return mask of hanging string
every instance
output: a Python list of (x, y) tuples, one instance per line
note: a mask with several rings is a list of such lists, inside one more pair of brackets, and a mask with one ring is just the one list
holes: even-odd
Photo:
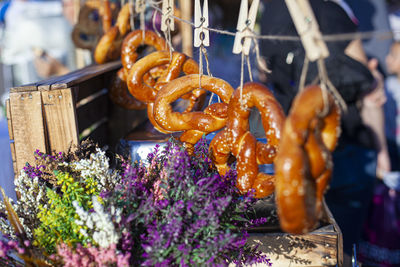
[[(201, 86), (201, 80), (203, 73), (203, 61), (201, 49), (200, 48), (199, 59), (199, 89), (203, 88)], [(202, 43), (200, 47), (203, 46)]]
[(257, 66), (258, 64), (259, 69), (267, 73), (271, 73), (271, 70), (266, 66), (264, 62), (261, 58), (259, 46), (259, 43), (257, 39), (253, 36), (254, 48), (256, 56)]
[[(319, 76), (321, 84), (321, 89), (326, 92), (325, 94), (327, 94), (328, 90), (327, 89), (332, 93), (335, 99), (339, 104), (339, 105), (344, 112), (348, 111), (347, 110), (347, 106), (343, 98), (329, 79), (324, 60), (325, 59), (321, 58), (317, 60)], [(327, 103), (327, 96), (328, 95), (323, 95), (325, 103)]]
[(308, 71), (309, 64), (309, 60), (307, 56), (305, 56), (304, 59), (302, 70), (299, 83), (299, 92), (303, 91), (305, 84), (306, 79)]
[(250, 58), (247, 54), (245, 57), (246, 57), (247, 67), (248, 65), (249, 78), (251, 82), (253, 82), (253, 78), (251, 68)]
[(157, 36), (162, 37), (161, 33), (159, 32), (156, 24), (157, 12), (155, 9), (152, 16), (152, 26), (154, 31), (156, 32)]
[(243, 52), (241, 54), (241, 64), (240, 81), (240, 102), (242, 103), (243, 86), (244, 72), (244, 56), (245, 56)]
[[(400, 33), (400, 31), (365, 31), (367, 32), (344, 33), (323, 35), (322, 39), (327, 42), (344, 41), (349, 41), (359, 39), (363, 40), (368, 39), (376, 38), (382, 40), (388, 39), (392, 39), (395, 33)], [(301, 41), (300, 37), (296, 35), (297, 36), (277, 35), (255, 35), (243, 36), (258, 39), (268, 40), (285, 41)], [(205, 29), (209, 30), (209, 31), (225, 35), (234, 36), (237, 34), (234, 32), (206, 27)], [(195, 27), (194, 23), (175, 16), (171, 16), (177, 20), (189, 24)], [(161, 9), (154, 5), (152, 5), (152, 9), (153, 8), (161, 12)]]

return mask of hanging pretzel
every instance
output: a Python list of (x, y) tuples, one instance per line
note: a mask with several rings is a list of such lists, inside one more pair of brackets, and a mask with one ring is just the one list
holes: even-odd
[(75, 24), (71, 34), (72, 39), (76, 47), (84, 49), (93, 49), (96, 45), (98, 41), (99, 37), (102, 33), (102, 24), (104, 26), (104, 17), (112, 17), (116, 16), (117, 7), (114, 3), (108, 5), (107, 15), (105, 15), (105, 11), (104, 5), (102, 5), (100, 1), (95, 1), (91, 0), (86, 2), (80, 7), (77, 23)]
[(340, 110), (333, 98), (328, 92), (323, 92), (319, 86), (309, 86), (296, 96), (288, 117), (285, 123), (280, 144), (280, 149), (275, 161), (276, 193), (276, 198), (281, 227), (285, 231), (296, 234), (306, 233), (314, 228), (320, 218), (323, 196), (329, 182), (332, 171), (332, 164), (331, 153), (335, 148), (340, 132)]
[[(186, 75), (191, 74), (198, 73), (199, 71), (197, 63), (192, 59), (181, 53), (175, 52), (172, 55), (172, 60), (170, 57), (170, 53), (166, 51), (156, 51), (137, 61), (133, 66), (128, 75), (128, 84), (129, 92), (137, 99), (147, 104), (148, 117), (157, 130), (165, 133), (170, 132), (160, 127), (154, 119), (153, 110), (153, 104), (160, 88), (170, 81), (175, 79), (180, 75), (181, 71)], [(144, 82), (145, 74), (156, 67), (165, 65), (167, 63), (167, 68), (160, 76), (154, 85), (149, 84)], [(186, 112), (191, 111), (201, 95), (204, 95), (205, 91), (203, 90), (195, 90), (193, 94), (191, 94), (188, 106)]]
[[(202, 136), (211, 132), (216, 131), (224, 127), (226, 123), (227, 111), (228, 104), (234, 89), (224, 80), (204, 75), (193, 74), (181, 77), (173, 80), (161, 88), (156, 97), (154, 104), (154, 117), (156, 121), (160, 126), (169, 131), (186, 131), (181, 135), (180, 140), (185, 143), (189, 152), (191, 152), (193, 147)], [(171, 104), (182, 96), (191, 92), (199, 88), (199, 81), (202, 89), (213, 92), (219, 96), (223, 103), (216, 103), (209, 106), (203, 111), (187, 112), (180, 113), (173, 110)]]
[(138, 47), (142, 45), (142, 44), (154, 47), (158, 51), (167, 49), (167, 44), (165, 40), (154, 32), (149, 30), (144, 31), (144, 35), (142, 30), (135, 30), (128, 34), (125, 38), (122, 45), (121, 57), (121, 61), (124, 68), (127, 74), (137, 59), (138, 55), (137, 51)]
[[(277, 153), (279, 144), (281, 131), (285, 117), (282, 108), (268, 88), (258, 83), (247, 83), (243, 86), (242, 95), (239, 89), (235, 91), (229, 104), (227, 124), (225, 129), (217, 134), (210, 143), (210, 151), (214, 162), (220, 174), (224, 175), (229, 169), (227, 162), (231, 152), (236, 158), (237, 166), (237, 187), (243, 194), (251, 189), (255, 189), (255, 197), (260, 198), (270, 195), (274, 190), (274, 176), (259, 172), (258, 164), (272, 164)], [(252, 107), (256, 107), (259, 110), (268, 144), (257, 142), (256, 138), (250, 133), (249, 117)]]
[(111, 21), (108, 16), (103, 19), (103, 26), (106, 30), (104, 35), (101, 38), (96, 47), (94, 54), (94, 58), (97, 64), (102, 64), (114, 60), (120, 57), (121, 53), (121, 47), (125, 36), (130, 30), (130, 15), (131, 5), (128, 3), (123, 6), (118, 14), (117, 20), (114, 26), (111, 27)]

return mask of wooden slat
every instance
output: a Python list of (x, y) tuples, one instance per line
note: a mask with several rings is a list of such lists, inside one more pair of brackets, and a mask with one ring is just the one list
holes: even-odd
[(6, 102), (6, 114), (8, 125), (9, 138), (10, 140), (14, 140), (14, 137), (12, 127), (12, 120), (10, 106), (10, 99), (7, 99)]
[[(108, 95), (101, 93), (105, 91), (99, 91), (99, 94), (91, 95), (95, 98), (92, 99), (88, 98), (82, 100), (88, 99), (89, 102), (78, 106), (76, 111), (77, 115), (79, 133), (91, 126), (95, 122), (103, 118), (108, 116), (108, 106), (109, 101), (108, 99)], [(83, 103), (83, 101), (80, 102)]]
[(12, 127), (14, 138), (16, 165), (16, 171), (17, 173), (24, 167), (26, 162), (34, 163), (34, 152), (37, 148), (41, 151), (46, 152), (46, 148), (45, 131), (43, 119), (41, 95), (40, 91), (35, 91), (31, 92), (25, 92), (21, 93), (13, 92), (10, 93), (10, 111), (12, 118)]
[(14, 177), (16, 177), (18, 173), (17, 170), (16, 160), (15, 151), (15, 144), (14, 142), (10, 142), (10, 148), (12, 159), (13, 167)]
[(304, 235), (294, 235), (279, 233), (270, 233), (266, 234), (254, 233), (249, 234), (248, 242), (251, 244), (257, 244), (260, 251), (269, 258), (274, 266), (335, 266), (337, 263), (337, 233), (334, 232), (321, 234), (312, 232)]
[(38, 89), (35, 83), (30, 84), (21, 86), (17, 86), (17, 87), (10, 88), (10, 92), (24, 92), (37, 91)]
[(37, 83), (38, 89), (42, 91), (59, 89), (63, 89), (70, 88), (90, 79), (94, 77), (101, 76), (101, 74), (118, 69), (122, 66), (120, 61), (115, 61), (104, 64), (98, 65), (92, 65), (69, 73), (65, 75), (51, 78)]
[(77, 145), (79, 141), (78, 136), (77, 123), (75, 109), (75, 105), (71, 89), (60, 89), (62, 90), (42, 91), (42, 98), (44, 107), (45, 119), (48, 136), (49, 153), (54, 151), (58, 152), (65, 152), (72, 145)]

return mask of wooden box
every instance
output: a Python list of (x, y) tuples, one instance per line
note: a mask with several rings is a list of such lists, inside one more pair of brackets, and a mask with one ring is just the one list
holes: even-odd
[(146, 119), (146, 110), (137, 111), (133, 110), (125, 110), (112, 104), (108, 97), (108, 88), (115, 72), (121, 67), (121, 63), (117, 61), (101, 65), (93, 65), (62, 76), (19, 87), (11, 88), (9, 98), (6, 103), (8, 124), (14, 171), (18, 172), (25, 166), (26, 162), (33, 163), (35, 158), (33, 152), (37, 149), (43, 152), (65, 151), (72, 145), (77, 144), (82, 140), (89, 137), (102, 146), (106, 145), (112, 148), (120, 138)]
[[(120, 61), (99, 65), (94, 65), (75, 71), (63, 76), (20, 87), (12, 88), (7, 103), (7, 114), (14, 170), (19, 171), (25, 166), (26, 162), (33, 163), (35, 159), (33, 153), (36, 149), (49, 153), (53, 151), (65, 151), (73, 144), (77, 144), (82, 140), (89, 137), (103, 146), (114, 147), (120, 139), (125, 136), (134, 128), (147, 119), (146, 111), (133, 111), (125, 110), (112, 104), (108, 97), (108, 87), (113, 76), (121, 66)], [(259, 245), (259, 249), (270, 258), (274, 266), (342, 266), (342, 239), (340, 230), (325, 204), (325, 212), (319, 228), (313, 232), (303, 235), (293, 235), (261, 227), (250, 233), (249, 242)]]

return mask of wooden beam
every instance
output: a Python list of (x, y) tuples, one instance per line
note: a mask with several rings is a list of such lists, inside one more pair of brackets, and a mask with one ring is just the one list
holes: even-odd
[[(182, 52), (191, 57), (193, 57), (193, 30), (191, 25), (186, 23), (185, 24), (182, 20), (181, 24), (182, 46)], [(179, 3), (183, 20), (191, 21), (192, 7), (192, 1), (190, 0), (179, 0)]]

